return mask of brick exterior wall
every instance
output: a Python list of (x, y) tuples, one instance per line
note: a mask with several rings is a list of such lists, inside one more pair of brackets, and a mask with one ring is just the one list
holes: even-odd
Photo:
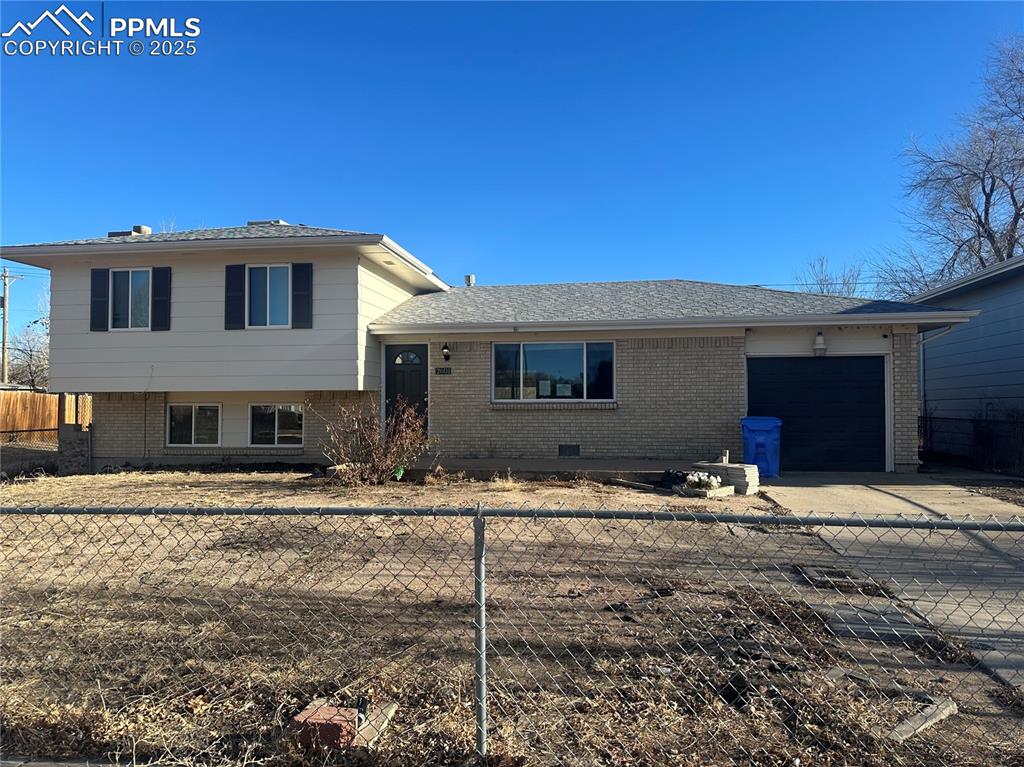
[[(559, 444), (578, 444), (583, 458), (637, 457), (663, 459), (709, 459), (728, 449), (737, 460), (743, 454), (738, 420), (746, 413), (745, 340), (743, 336), (624, 338), (616, 339), (616, 403), (491, 403), (491, 343), (488, 339), (451, 341), (450, 375), (436, 375), (430, 367), (430, 432), (438, 440), (441, 458), (557, 458)], [(165, 447), (166, 396), (162, 393), (101, 393), (93, 396), (92, 468), (123, 464), (146, 465), (274, 462), (323, 463), (322, 447), (328, 434), (323, 420), (332, 418), (342, 406), (359, 401), (377, 403), (377, 392), (322, 391), (305, 393), (305, 444), (302, 449), (227, 446), (215, 448)], [(917, 471), (918, 334), (901, 331), (892, 335), (892, 380), (895, 466), (898, 471)], [(431, 342), (430, 360), (439, 365), (442, 341)]]
[(916, 472), (919, 464), (918, 453), (919, 380), (918, 375), (918, 333), (894, 333), (893, 338), (892, 373), (895, 470), (901, 472)]
[[(744, 416), (746, 379), (743, 336), (634, 338), (616, 340), (616, 403), (491, 403), (491, 345), (489, 341), (449, 341), (451, 375), (436, 375), (430, 370), (430, 432), (438, 441), (442, 458), (556, 458), (559, 444), (580, 444), (580, 457), (642, 457), (671, 459), (716, 458), (724, 448), (741, 455), (740, 417)], [(441, 342), (431, 343), (431, 360), (441, 360)]]
[[(246, 446), (200, 447), (166, 447), (166, 395), (161, 392), (139, 393), (98, 393), (93, 395), (92, 462), (94, 471), (109, 465), (119, 466), (127, 463), (134, 466), (157, 465), (280, 462), (309, 463), (325, 463), (322, 449), (327, 436), (325, 420), (334, 417), (342, 406), (360, 401), (377, 403), (376, 392), (338, 391), (305, 392), (304, 443), (302, 449), (279, 447), (255, 448)], [(273, 402), (273, 394), (265, 398)]]

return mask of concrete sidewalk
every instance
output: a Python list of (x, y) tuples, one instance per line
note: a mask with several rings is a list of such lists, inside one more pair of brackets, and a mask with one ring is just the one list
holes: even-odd
[[(819, 530), (821, 537), (854, 567), (891, 586), (901, 599), (943, 633), (965, 641), (989, 671), (1007, 683), (1024, 689), (1024, 534), (826, 527)], [(977, 494), (924, 475), (862, 474), (797, 474), (773, 481), (764, 491), (775, 501), (796, 514), (870, 515), (993, 518), (1006, 521), (1024, 515), (1024, 508)]]

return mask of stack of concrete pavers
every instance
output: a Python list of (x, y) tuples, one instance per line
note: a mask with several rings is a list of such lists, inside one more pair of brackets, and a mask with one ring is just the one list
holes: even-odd
[(743, 495), (755, 495), (759, 490), (759, 474), (757, 465), (703, 461), (692, 464), (695, 470), (711, 473), (720, 477), (723, 485), (731, 485), (735, 487), (736, 494)]

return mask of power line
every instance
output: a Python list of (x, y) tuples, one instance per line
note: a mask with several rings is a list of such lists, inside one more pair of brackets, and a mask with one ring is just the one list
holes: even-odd
[(51, 276), (47, 273), (23, 272), (9, 271), (10, 276), (17, 276), (23, 278), (47, 279)]

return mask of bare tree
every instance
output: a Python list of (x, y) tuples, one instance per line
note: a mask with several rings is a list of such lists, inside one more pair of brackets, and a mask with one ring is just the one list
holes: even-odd
[(1024, 37), (1014, 36), (1000, 45), (990, 66), (986, 83), (986, 99), (983, 110), (987, 117), (996, 122), (1006, 121), (1024, 123)]
[(804, 272), (796, 277), (796, 282), (802, 292), (841, 296), (855, 296), (864, 293), (860, 288), (862, 269), (861, 265), (856, 265), (832, 269), (826, 256), (822, 255), (812, 261)]
[(907, 246), (903, 249), (891, 251), (883, 257), (875, 267), (876, 283), (876, 294), (886, 297), (901, 300), (906, 300), (930, 289), (941, 282), (935, 275), (934, 259), (911, 246)]
[(49, 354), (50, 302), (50, 293), (47, 287), (40, 295), (38, 301), (39, 316), (12, 337), (11, 344), (10, 378), (13, 383), (30, 386), (36, 389), (45, 389), (48, 385)]
[(877, 266), (880, 293), (901, 299), (1024, 253), (1024, 59), (1024, 38), (1013, 38), (1000, 47), (990, 65), (984, 103), (975, 114), (963, 119), (963, 134), (929, 149), (915, 143), (906, 152), (911, 173), (905, 189), (917, 206), (911, 215), (911, 226), (925, 247), (917, 251), (894, 251), (883, 258)]
[(10, 345), (11, 355), (9, 372), (12, 383), (30, 386), (35, 389), (45, 389), (48, 384), (49, 357), (48, 334), (44, 327), (36, 321), (28, 325), (13, 336)]

